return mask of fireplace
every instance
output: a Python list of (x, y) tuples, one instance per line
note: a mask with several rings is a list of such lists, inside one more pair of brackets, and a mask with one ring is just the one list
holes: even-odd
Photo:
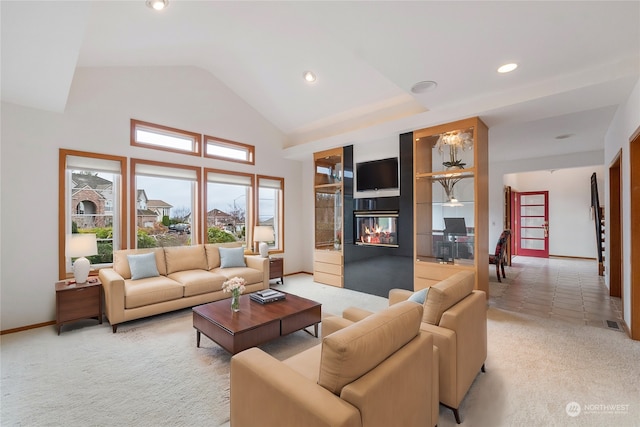
[(398, 222), (398, 211), (368, 211), (354, 211), (354, 240), (357, 245), (371, 246), (398, 247), (398, 234), (397, 230)]

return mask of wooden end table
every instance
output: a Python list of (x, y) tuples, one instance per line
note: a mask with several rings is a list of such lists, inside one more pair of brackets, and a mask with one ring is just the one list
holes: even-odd
[(60, 335), (62, 325), (71, 322), (78, 320), (96, 318), (102, 325), (103, 318), (102, 305), (103, 307), (102, 292), (102, 285), (100, 281), (97, 277), (90, 277), (86, 283), (80, 284), (68, 281), (60, 281), (55, 283), (56, 297), (56, 324), (58, 335)]
[(235, 313), (231, 310), (229, 298), (202, 305), (193, 308), (193, 325), (196, 330), (197, 347), (200, 347), (200, 339), (203, 334), (218, 344), (230, 353), (235, 354), (248, 348), (257, 346), (277, 338), (299, 330), (304, 330), (309, 333), (305, 328), (314, 325), (314, 336), (318, 337), (318, 325), (321, 320), (321, 304), (292, 294), (287, 293), (285, 299), (265, 304), (261, 304), (251, 300), (249, 294), (240, 296), (240, 311)]
[(284, 270), (283, 265), (283, 258), (273, 258), (269, 257), (269, 279), (279, 279), (276, 283), (284, 284), (283, 283)]

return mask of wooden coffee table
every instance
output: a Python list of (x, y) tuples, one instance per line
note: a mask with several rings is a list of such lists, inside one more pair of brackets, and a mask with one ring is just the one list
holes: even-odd
[(262, 344), (277, 338), (302, 329), (309, 333), (305, 328), (314, 325), (314, 336), (318, 337), (318, 325), (321, 320), (321, 304), (317, 302), (287, 293), (286, 299), (265, 304), (261, 304), (251, 300), (249, 295), (241, 295), (240, 300), (240, 311), (235, 313), (231, 310), (229, 298), (202, 305), (193, 308), (193, 325), (196, 330), (197, 346), (200, 347), (200, 339), (203, 334), (231, 353), (235, 354), (246, 349)]

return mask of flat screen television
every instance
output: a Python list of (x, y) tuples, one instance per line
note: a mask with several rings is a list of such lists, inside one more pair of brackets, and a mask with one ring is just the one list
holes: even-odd
[(356, 163), (356, 187), (357, 191), (379, 190), (386, 189), (398, 189), (398, 158), (389, 158), (379, 160)]

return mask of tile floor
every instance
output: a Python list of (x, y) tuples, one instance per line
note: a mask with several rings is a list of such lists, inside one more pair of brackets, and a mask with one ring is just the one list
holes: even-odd
[(517, 256), (512, 259), (512, 266), (505, 267), (506, 279), (502, 279), (502, 284), (496, 281), (494, 265), (490, 270), (490, 305), (505, 310), (514, 311), (581, 324), (612, 329), (606, 321), (612, 321), (622, 330), (621, 298), (610, 297), (602, 276), (598, 276), (598, 266), (595, 260), (556, 258), (547, 259)]

